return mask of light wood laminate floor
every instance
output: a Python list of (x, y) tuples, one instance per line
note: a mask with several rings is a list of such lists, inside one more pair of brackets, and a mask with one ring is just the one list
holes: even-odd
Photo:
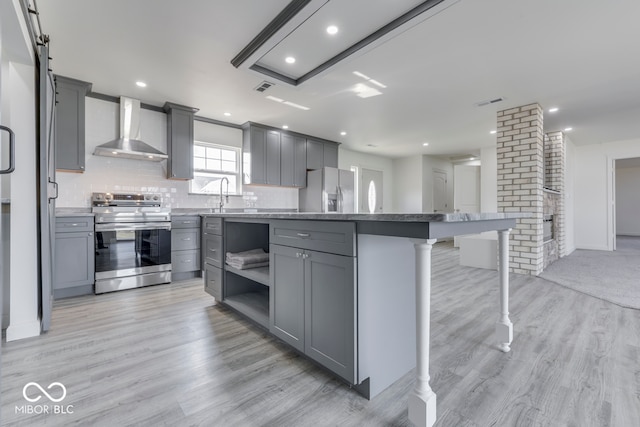
[[(43, 336), (4, 344), (2, 351), (2, 426), (57, 426), (407, 426), (407, 396), (415, 379), (412, 371), (370, 402), (336, 379), (232, 311), (214, 303), (198, 280), (55, 302), (51, 331)], [(511, 275), (511, 318), (515, 326), (511, 353), (497, 351), (493, 336), (499, 297), (497, 272), (458, 266), (457, 251), (447, 244), (436, 244), (433, 261), (431, 384), (437, 394), (438, 426), (609, 426), (628, 427), (640, 425), (640, 312), (593, 298), (533, 277)], [(73, 414), (28, 415), (15, 413), (15, 405), (24, 405), (23, 388), (31, 380), (45, 386), (58, 381), (66, 386), (67, 396), (61, 404), (73, 406)]]

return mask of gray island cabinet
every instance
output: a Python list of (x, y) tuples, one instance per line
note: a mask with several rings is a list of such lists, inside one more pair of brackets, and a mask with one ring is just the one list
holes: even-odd
[(221, 301), (268, 329), (274, 335), (344, 379), (367, 398), (372, 398), (410, 371), (416, 369), (415, 387), (408, 396), (409, 419), (417, 426), (432, 426), (436, 420), (436, 395), (429, 385), (431, 249), (439, 238), (497, 230), (499, 247), (499, 278), (500, 302), (496, 310), (495, 339), (497, 349), (508, 353), (513, 336), (513, 328), (508, 312), (509, 272), (509, 233), (518, 219), (530, 217), (525, 213), (357, 214), (346, 213), (232, 213), (204, 215), (223, 222), (225, 250), (246, 250), (253, 246), (270, 250), (270, 263), (260, 271), (234, 271), (222, 263), (224, 278)]

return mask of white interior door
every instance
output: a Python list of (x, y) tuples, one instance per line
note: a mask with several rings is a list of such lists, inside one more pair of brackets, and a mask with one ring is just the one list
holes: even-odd
[(447, 181), (448, 179), (446, 171), (437, 170), (433, 170), (433, 212), (447, 212), (449, 209), (447, 199)]
[(480, 166), (470, 166), (454, 165), (454, 208), (456, 212), (460, 212), (467, 213), (480, 211)]
[[(472, 166), (454, 165), (454, 210), (457, 212), (469, 213), (470, 212), (480, 212), (480, 196), (481, 192), (480, 181), (480, 166)], [(454, 238), (454, 247), (459, 247), (458, 240), (459, 235)]]
[(359, 192), (360, 194), (360, 213), (381, 213), (383, 209), (383, 175), (382, 171), (373, 170), (362, 168), (362, 187)]

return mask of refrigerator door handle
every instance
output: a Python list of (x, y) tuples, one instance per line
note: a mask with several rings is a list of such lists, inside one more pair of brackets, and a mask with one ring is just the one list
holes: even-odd
[[(57, 199), (59, 194), (58, 189), (58, 183), (55, 181), (51, 181), (49, 178), (48, 182), (54, 186), (55, 190), (55, 197), (48, 197), (49, 200), (53, 200)], [(50, 194), (50, 193), (51, 192), (47, 193)]]
[(6, 169), (0, 170), (0, 174), (8, 174), (12, 173), (15, 169), (15, 135), (13, 131), (9, 128), (5, 126), (0, 125), (0, 129), (9, 133), (9, 167)]
[(337, 212), (343, 212), (343, 194), (342, 190), (340, 186), (337, 186)]

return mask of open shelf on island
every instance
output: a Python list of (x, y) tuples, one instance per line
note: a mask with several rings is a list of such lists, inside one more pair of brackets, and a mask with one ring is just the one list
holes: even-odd
[(225, 267), (226, 271), (227, 271), (254, 281), (266, 286), (270, 286), (269, 270), (269, 266), (248, 269), (244, 269), (240, 270), (232, 267), (227, 264)]
[(224, 303), (245, 315), (267, 329), (269, 326), (269, 293), (267, 288), (263, 291), (249, 292), (226, 297)]

